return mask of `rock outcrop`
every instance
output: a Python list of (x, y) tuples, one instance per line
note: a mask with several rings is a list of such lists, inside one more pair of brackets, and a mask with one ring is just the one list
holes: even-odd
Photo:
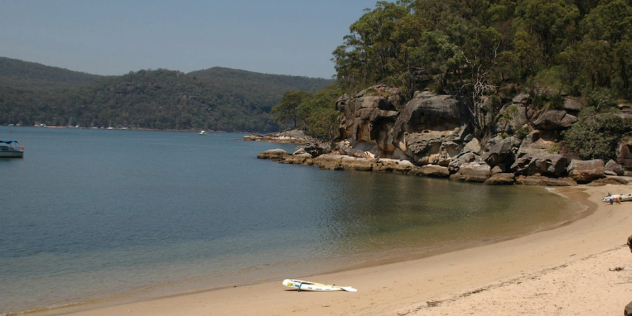
[(569, 176), (579, 183), (588, 183), (594, 180), (606, 177), (605, 176), (605, 168), (603, 160), (596, 159), (594, 160), (585, 161), (577, 160), (572, 160), (567, 169)]
[[(511, 100), (499, 100), (505, 103), (499, 107), (498, 98), (483, 96), (477, 106), (482, 113), (475, 121), (469, 100), (457, 96), (436, 94), (428, 91), (417, 91), (409, 101), (404, 103), (399, 89), (383, 85), (377, 85), (366, 89), (353, 96), (345, 95), (338, 99), (336, 106), (342, 113), (340, 117), (340, 141), (333, 148), (316, 142), (297, 134), (286, 134), (247, 137), (253, 140), (277, 138), (277, 140), (300, 139), (305, 145), (293, 154), (276, 151), (270, 151), (260, 154), (262, 159), (270, 159), (293, 164), (315, 165), (323, 169), (392, 172), (411, 175), (444, 178), (459, 181), (483, 182), (492, 185), (515, 184), (557, 186), (569, 186), (594, 182), (592, 185), (621, 184), (627, 181), (619, 177), (625, 174), (624, 168), (632, 168), (632, 140), (622, 142), (617, 152), (617, 161), (610, 161), (604, 166), (603, 161), (583, 161), (560, 142), (562, 132), (578, 121), (578, 114), (582, 106), (579, 98), (563, 97), (563, 104), (556, 104), (553, 108), (536, 106), (528, 93), (516, 94)], [(496, 114), (493, 109), (501, 108)]]

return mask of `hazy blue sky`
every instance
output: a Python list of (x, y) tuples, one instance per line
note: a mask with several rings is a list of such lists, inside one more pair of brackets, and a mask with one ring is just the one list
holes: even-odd
[(349, 26), (360, 18), (365, 8), (374, 8), (376, 0), (212, 0), (205, 1), (123, 0), (92, 1), (88, 0), (0, 0), (0, 56), (101, 75), (121, 75), (136, 70), (162, 68), (187, 72), (219, 66), (272, 74), (280, 74), (330, 78), (335, 73), (331, 53), (349, 33)]

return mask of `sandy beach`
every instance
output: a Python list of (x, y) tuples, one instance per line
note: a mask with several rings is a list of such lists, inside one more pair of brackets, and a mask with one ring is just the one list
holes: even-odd
[(585, 205), (582, 218), (553, 229), (498, 243), (443, 254), (421, 259), (322, 275), (287, 277), (305, 279), (317, 282), (352, 286), (358, 289), (358, 293), (338, 292), (296, 292), (282, 286), (280, 281), (190, 294), (112, 306), (83, 306), (36, 314), (89, 316), (122, 315), (154, 316), (261, 315), (418, 315), (622, 315), (625, 306), (632, 300), (632, 254), (625, 244), (628, 236), (632, 235), (632, 201), (612, 206), (601, 203), (601, 198), (608, 193), (632, 193), (632, 185), (622, 186), (589, 187), (584, 186), (553, 189), (555, 192)]

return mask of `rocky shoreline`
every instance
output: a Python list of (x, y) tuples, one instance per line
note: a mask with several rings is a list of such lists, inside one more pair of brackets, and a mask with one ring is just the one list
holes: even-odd
[(273, 149), (259, 153), (256, 158), (273, 160), (285, 164), (296, 164), (312, 166), (316, 166), (324, 170), (348, 170), (378, 172), (388, 172), (406, 175), (449, 179), (455, 181), (478, 182), (490, 185), (510, 185), (514, 184), (548, 186), (575, 186), (584, 183), (594, 186), (600, 186), (609, 184), (616, 185), (626, 185), (632, 178), (628, 176), (618, 176), (606, 171), (603, 161), (596, 160), (581, 164), (585, 161), (575, 161), (568, 177), (555, 178), (543, 176), (539, 174), (529, 175), (517, 175), (503, 172), (493, 173), (484, 165), (478, 162), (472, 162), (460, 167), (456, 172), (451, 173), (450, 168), (437, 165), (429, 165), (417, 166), (409, 161), (386, 158), (359, 158), (335, 153), (331, 153), (314, 156), (308, 153), (302, 147), (293, 154), (281, 149)]
[[(632, 169), (632, 141), (621, 141), (617, 150), (617, 159), (606, 162), (598, 159), (584, 160), (561, 143), (562, 132), (578, 121), (578, 113), (583, 108), (582, 101), (572, 97), (563, 97), (563, 105), (555, 108), (538, 106), (530, 94), (524, 93), (498, 100), (483, 97), (478, 113), (485, 113), (474, 122), (466, 100), (457, 96), (436, 94), (428, 91), (417, 91), (409, 101), (404, 103), (398, 88), (379, 85), (364, 90), (354, 96), (343, 95), (335, 104), (340, 111), (340, 141), (334, 144), (323, 144), (307, 137), (300, 131), (291, 131), (263, 136), (259, 135), (245, 136), (245, 140), (306, 144), (293, 153), (274, 150), (261, 153), (257, 157), (292, 164), (316, 165), (322, 169), (388, 172), (450, 179), (455, 181), (478, 182), (495, 185), (516, 184), (554, 186), (628, 184), (625, 168)], [(618, 115), (623, 117), (632, 115), (622, 110)], [(498, 107), (496, 114), (484, 110)], [(480, 137), (481, 125), (487, 131)]]

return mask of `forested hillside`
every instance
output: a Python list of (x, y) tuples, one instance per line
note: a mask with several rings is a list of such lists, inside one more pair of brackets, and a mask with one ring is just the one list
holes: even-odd
[(25, 125), (42, 124), (62, 126), (77, 125), (84, 127), (117, 127), (184, 130), (200, 129), (220, 131), (268, 132), (278, 130), (269, 113), (271, 108), (279, 103), (283, 94), (293, 90), (317, 90), (331, 84), (331, 80), (291, 76), (261, 74), (224, 68), (214, 68), (189, 73), (167, 70), (142, 70), (121, 76), (101, 77), (2, 57), (0, 61), (0, 124), (18, 124)]
[(350, 27), (350, 34), (334, 52), (338, 81), (348, 87), (359, 88), (378, 83), (384, 83), (407, 88), (411, 91), (428, 87), (438, 92), (467, 95), (471, 97), (498, 93), (499, 89), (515, 87), (548, 89), (549, 94), (558, 93), (613, 100), (632, 97), (630, 78), (632, 72), (632, 0), (523, 0), (519, 1), (497, 0), (403, 0), (396, 3), (381, 1)]

